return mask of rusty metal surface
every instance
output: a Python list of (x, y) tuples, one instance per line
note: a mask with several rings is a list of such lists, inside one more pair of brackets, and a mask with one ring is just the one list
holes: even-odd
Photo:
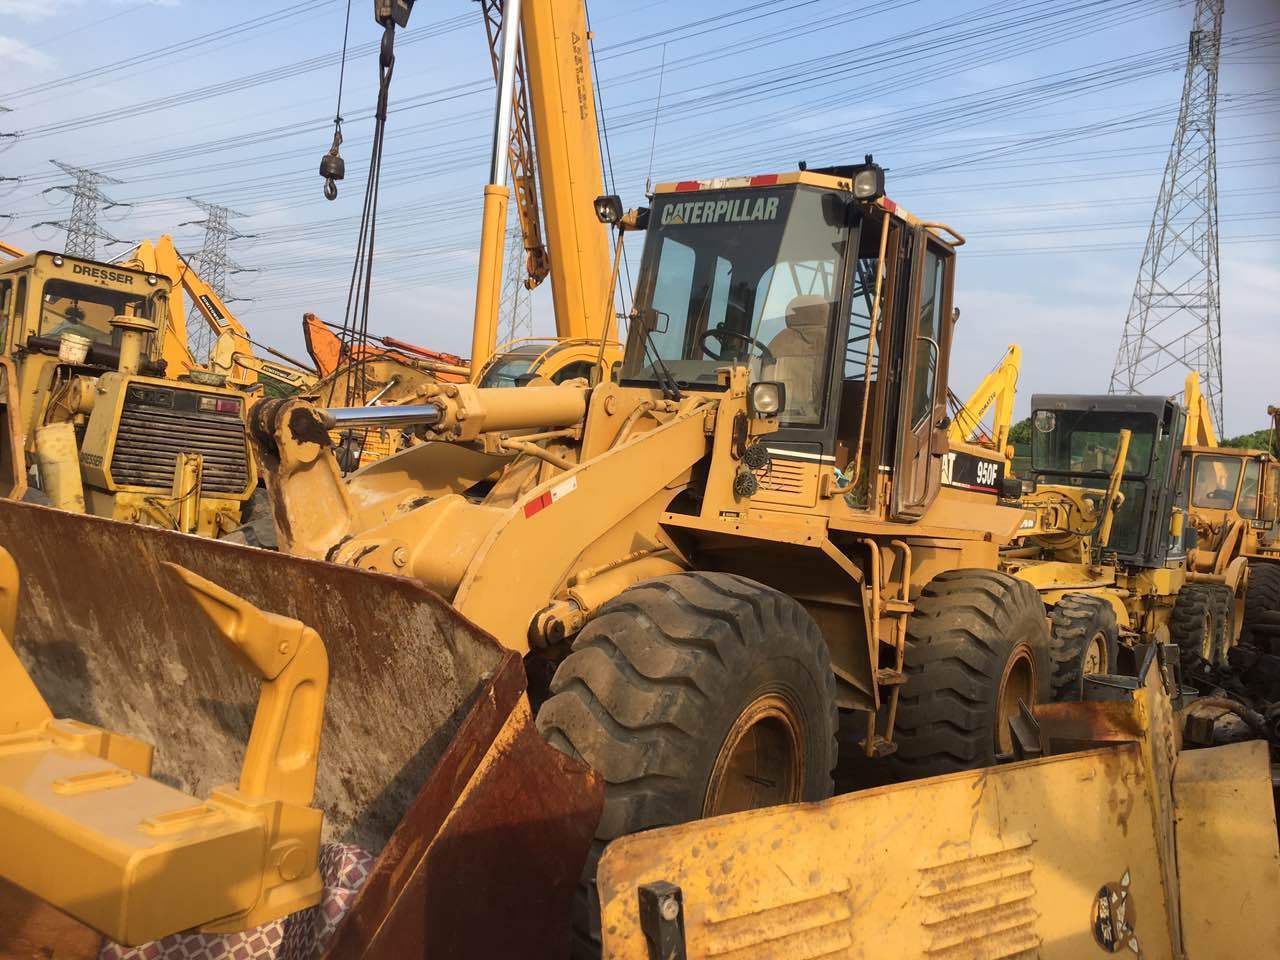
[(415, 581), (5, 500), (0, 503), (0, 544), (12, 553), (23, 576), (15, 648), (56, 714), (94, 723), (156, 744), (156, 777), (202, 797), (216, 785), (236, 781), (257, 698), (257, 684), (234, 663), (207, 620), (160, 561), (176, 562), (268, 610), (295, 618), (317, 629), (329, 650), (331, 677), (320, 755), (317, 802), (326, 815), (326, 836), (378, 851), (445, 752), (470, 707), (483, 694), (505, 655), (500, 645)]
[(1125, 743), (1084, 753), (1027, 761), (862, 791), (818, 803), (769, 808), (640, 833), (615, 840), (604, 853), (599, 872), (605, 960), (648, 960), (650, 955), (640, 923), (639, 886), (664, 881), (681, 887), (689, 957), (761, 960), (867, 960), (884, 957), (974, 958), (1027, 957), (1062, 960), (1110, 956), (1099, 937), (1116, 931), (1099, 929), (1100, 891), (1128, 896), (1127, 935), (1116, 943), (1127, 957), (1173, 960), (1151, 792), (1153, 783), (1138, 743)]
[(509, 653), (491, 687), (491, 694), (477, 703), (379, 859), (325, 957), (395, 958), (565, 958), (568, 953), (570, 905), (603, 804), (603, 781), (588, 768), (547, 745), (535, 729), (525, 690), (525, 675), (517, 656)]

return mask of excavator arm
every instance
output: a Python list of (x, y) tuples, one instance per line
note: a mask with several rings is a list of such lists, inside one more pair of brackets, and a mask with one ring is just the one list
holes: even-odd
[[(1019, 345), (1011, 344), (1000, 363), (987, 374), (966, 402), (957, 404), (949, 430), (949, 438), (952, 443), (979, 443), (1002, 452), (1008, 444), (1008, 439), (1012, 424), (1016, 389), (1020, 370), (1021, 352)], [(983, 421), (990, 410), (993, 419), (989, 431)]]

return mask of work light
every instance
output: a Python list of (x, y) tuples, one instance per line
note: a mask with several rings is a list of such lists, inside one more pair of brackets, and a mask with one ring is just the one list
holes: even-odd
[(854, 169), (853, 174), (853, 192), (856, 199), (867, 201), (875, 200), (884, 195), (885, 191), (884, 169), (872, 161), (871, 155), (867, 155), (865, 163)]
[(594, 200), (594, 207), (597, 218), (603, 223), (612, 225), (620, 221), (623, 215), (623, 207), (620, 198), (616, 195), (601, 195)]
[(785, 402), (785, 389), (782, 383), (774, 381), (759, 381), (751, 385), (748, 399), (751, 412), (755, 417), (766, 419), (776, 417), (781, 411)]

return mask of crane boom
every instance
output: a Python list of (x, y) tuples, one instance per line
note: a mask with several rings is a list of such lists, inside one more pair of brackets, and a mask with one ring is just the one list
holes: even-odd
[[(471, 364), (476, 372), (496, 349), (501, 263), (509, 196), (508, 168), (515, 183), (527, 248), (547, 250), (558, 338), (596, 338), (615, 331), (604, 327), (613, 306), (609, 303), (610, 255), (607, 229), (595, 218), (593, 202), (604, 191), (584, 3), (580, 0), (489, 0), (484, 9), (493, 49), (500, 49), (494, 151), (490, 182), (486, 187)], [(529, 173), (535, 167), (547, 242), (528, 232), (537, 209)], [(532, 111), (533, 152), (529, 150), (528, 114)], [(520, 35), (507, 32), (517, 13)], [(500, 46), (495, 28), (503, 25)]]

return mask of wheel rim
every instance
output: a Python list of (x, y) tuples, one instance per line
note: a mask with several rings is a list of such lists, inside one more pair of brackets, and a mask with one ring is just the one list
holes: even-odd
[(1090, 641), (1086, 649), (1082, 666), (1082, 675), (1091, 675), (1104, 674), (1108, 672), (1108, 647), (1106, 635), (1103, 631), (1098, 631)]
[(728, 733), (714, 764), (704, 804), (703, 816), (713, 816), (801, 800), (804, 780), (803, 727), (797, 712), (788, 699), (778, 693), (769, 693), (757, 698), (741, 713)]
[(996, 753), (1001, 754), (1012, 754), (1013, 747), (1009, 721), (1019, 713), (1019, 700), (1030, 706), (1035, 706), (1036, 672), (1030, 648), (1024, 643), (1016, 647), (1007, 662), (1002, 676), (998, 693), (995, 739)]

